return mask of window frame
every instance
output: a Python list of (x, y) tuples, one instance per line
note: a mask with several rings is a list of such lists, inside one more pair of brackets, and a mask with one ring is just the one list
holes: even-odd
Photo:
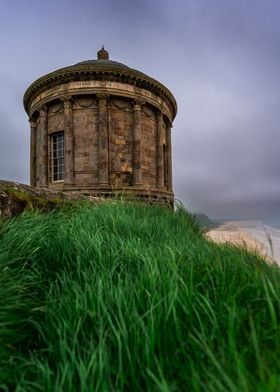
[[(51, 136), (51, 178), (52, 182), (57, 183), (59, 183), (64, 182), (65, 178), (65, 140), (64, 131), (58, 131), (60, 132), (53, 133)], [(59, 145), (62, 141), (62, 148), (58, 148)], [(56, 161), (60, 161), (58, 160), (62, 159), (62, 163), (54, 162)], [(55, 158), (55, 152), (57, 156)], [(63, 166), (63, 170), (59, 170), (62, 168)], [(62, 155), (61, 153), (62, 150)]]

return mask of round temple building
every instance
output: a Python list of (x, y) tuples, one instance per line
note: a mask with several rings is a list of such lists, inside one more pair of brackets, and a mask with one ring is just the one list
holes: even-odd
[(164, 85), (152, 78), (119, 62), (109, 60), (109, 53), (103, 47), (97, 54), (97, 60), (84, 61), (55, 71), (39, 78), (26, 91), (24, 97), (24, 106), (30, 120), (31, 136), (30, 158), (31, 178), (31, 186), (46, 187), (70, 192), (77, 191), (96, 196), (110, 196), (116, 194), (122, 194), (132, 197), (141, 198), (173, 204), (172, 177), (171, 130), (177, 107), (174, 96)]

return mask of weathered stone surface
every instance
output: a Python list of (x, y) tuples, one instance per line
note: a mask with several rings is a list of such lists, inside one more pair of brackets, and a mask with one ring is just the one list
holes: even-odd
[(89, 202), (95, 204), (103, 200), (103, 199), (76, 192), (71, 193), (67, 193), (46, 188), (38, 188), (14, 182), (0, 180), (0, 218), (10, 218), (21, 213), (27, 208), (32, 209), (37, 208), (45, 210), (50, 210), (62, 205), (64, 201), (72, 202), (84, 200)]
[[(172, 94), (160, 83), (144, 74), (118, 63), (111, 61), (109, 57), (82, 63), (56, 71), (37, 80), (28, 89), (24, 98), (25, 106), (30, 119), (32, 152), (31, 157), (31, 184), (67, 192), (71, 191), (86, 192), (94, 196), (107, 196), (124, 193), (140, 198), (161, 200), (173, 203), (171, 155), (171, 135), (169, 131), (176, 113), (176, 103)], [(64, 134), (64, 179), (54, 176), (54, 158), (52, 154), (52, 140), (56, 133)]]

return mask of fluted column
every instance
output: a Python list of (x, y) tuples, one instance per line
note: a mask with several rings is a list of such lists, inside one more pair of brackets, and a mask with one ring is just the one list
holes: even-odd
[(163, 120), (161, 111), (160, 113), (159, 111), (157, 114), (157, 164), (157, 187), (159, 188), (163, 188), (164, 186), (164, 155), (163, 151), (162, 134), (162, 128), (163, 128), (162, 124)]
[(74, 180), (74, 138), (73, 115), (73, 103), (71, 97), (63, 97), (64, 107), (64, 140), (65, 138), (64, 157), (65, 171), (64, 182), (66, 184), (73, 184)]
[(170, 124), (168, 124), (166, 130), (166, 136), (167, 154), (167, 173), (168, 177), (167, 182), (168, 190), (172, 191), (172, 152), (171, 135), (171, 131), (172, 125)]
[(40, 110), (39, 119), (39, 123), (37, 128), (36, 147), (37, 158), (36, 163), (36, 186), (47, 187), (48, 183), (48, 141), (47, 118), (47, 106), (42, 106)]
[(108, 110), (107, 105), (108, 95), (102, 94), (97, 95), (99, 110), (99, 118), (98, 122), (99, 134), (99, 185), (109, 185), (109, 145), (108, 114)]
[(142, 134), (141, 119), (141, 108), (142, 102), (134, 102), (133, 107), (133, 185), (142, 185), (142, 151), (141, 138)]
[(36, 121), (30, 118), (29, 120), (30, 124), (30, 185), (32, 186), (36, 186), (36, 125), (37, 127)]

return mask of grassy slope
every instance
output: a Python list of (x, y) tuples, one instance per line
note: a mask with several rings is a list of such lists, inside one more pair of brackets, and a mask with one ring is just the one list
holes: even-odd
[(5, 224), (0, 233), (0, 388), (21, 391), (184, 391), (276, 391), (280, 382), (280, 330), (279, 326), (280, 288), (280, 269), (267, 265), (260, 257), (230, 246), (218, 246), (205, 240), (190, 216), (182, 210), (173, 214), (164, 208), (120, 204), (105, 204), (94, 207), (81, 206), (71, 211), (63, 211), (46, 214), (25, 214)]

